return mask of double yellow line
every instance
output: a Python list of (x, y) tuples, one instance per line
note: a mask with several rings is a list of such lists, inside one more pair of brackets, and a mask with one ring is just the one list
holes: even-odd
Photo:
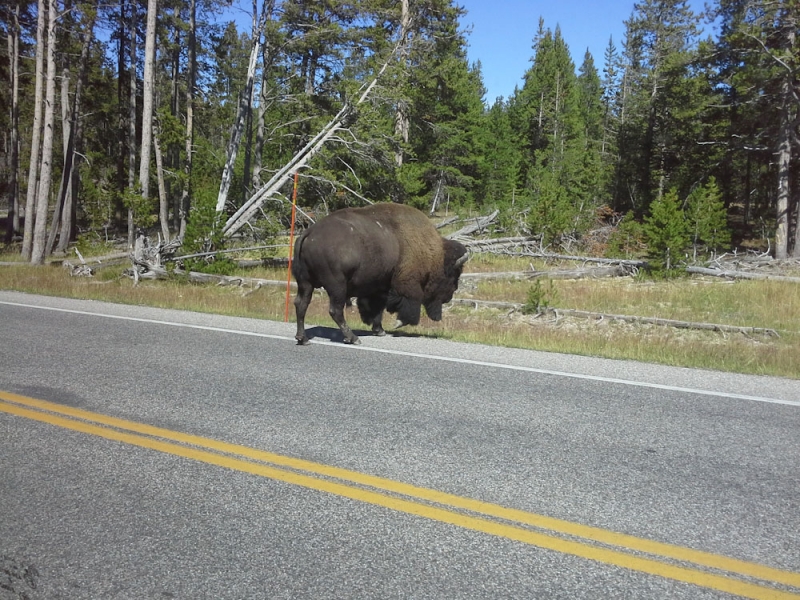
[(697, 550), (658, 542), (471, 499), (335, 467), (280, 455), (243, 446), (155, 427), (6, 392), (0, 391), (0, 411), (72, 430), (285, 482), (410, 514), (509, 539), (558, 552), (754, 599), (800, 599), (800, 574)]

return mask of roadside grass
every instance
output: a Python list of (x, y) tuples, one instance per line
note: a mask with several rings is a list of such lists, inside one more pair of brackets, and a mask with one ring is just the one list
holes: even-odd
[[(774, 329), (781, 337), (688, 330), (602, 319), (525, 315), (518, 311), (449, 305), (440, 324), (424, 318), (419, 326), (402, 329), (397, 335), (421, 335), (461, 341), (736, 372), (800, 378), (800, 288), (797, 284), (772, 281), (727, 281), (709, 278), (691, 278), (660, 281), (636, 277), (592, 280), (556, 280), (541, 287), (552, 291), (551, 307)], [(284, 321), (286, 288), (268, 285), (256, 290), (244, 287), (193, 284), (181, 279), (134, 282), (121, 274), (125, 266), (99, 268), (94, 278), (70, 277), (66, 270), (57, 266), (34, 267), (22, 264), (0, 267), (0, 289), (55, 296), (87, 299)], [(475, 283), (463, 281), (458, 297), (525, 304), (532, 281), (489, 280)], [(468, 271), (503, 271), (530, 270), (531, 260), (494, 258), (469, 262)], [(307, 314), (306, 326), (335, 327), (328, 315), (326, 295), (317, 291)], [(286, 270), (261, 268), (242, 270), (241, 276), (286, 281)], [(347, 318), (356, 331), (364, 331), (355, 308), (348, 308)], [(569, 267), (551, 262), (533, 264), (536, 269)], [(0, 262), (20, 262), (9, 256), (0, 255)], [(390, 334), (393, 318), (388, 314), (385, 325)], [(295, 320), (290, 294), (289, 321)]]

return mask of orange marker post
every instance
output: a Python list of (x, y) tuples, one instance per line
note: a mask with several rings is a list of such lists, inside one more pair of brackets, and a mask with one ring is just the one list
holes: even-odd
[(285, 303), (285, 310), (284, 321), (288, 323), (289, 304), (291, 281), (291, 272), (293, 256), (293, 248), (296, 212), (296, 203), (298, 183), (298, 173), (295, 171), (294, 178), (292, 200), (291, 222), (290, 229), (289, 250), (289, 254)]

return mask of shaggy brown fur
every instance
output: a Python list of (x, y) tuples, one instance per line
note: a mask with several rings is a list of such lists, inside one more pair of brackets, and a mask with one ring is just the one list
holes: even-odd
[(347, 342), (356, 343), (358, 339), (344, 322), (343, 307), (348, 298), (358, 297), (361, 317), (378, 335), (383, 333), (381, 322), (384, 308), (397, 313), (403, 324), (416, 324), (419, 320), (420, 307), (424, 305), (429, 316), (435, 320), (441, 319), (441, 304), (450, 300), (457, 286), (463, 263), (466, 258), (466, 249), (459, 243), (443, 239), (423, 213), (405, 205), (383, 203), (361, 208), (350, 208), (337, 211), (313, 225), (297, 243), (292, 271), (298, 284), (298, 295), (295, 301), (298, 321), (298, 342), (307, 343), (302, 322), (314, 288), (325, 287), (330, 299), (330, 313), (341, 329)]

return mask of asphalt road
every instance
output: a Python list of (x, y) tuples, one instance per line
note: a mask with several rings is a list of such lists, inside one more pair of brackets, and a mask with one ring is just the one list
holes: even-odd
[(736, 375), (447, 342), (423, 337), (363, 337), (359, 348), (331, 342), (332, 329), (316, 328), (311, 346), (296, 347), (291, 324), (0, 292), (0, 600), (12, 599), (475, 598), (800, 598), (800, 381)]

